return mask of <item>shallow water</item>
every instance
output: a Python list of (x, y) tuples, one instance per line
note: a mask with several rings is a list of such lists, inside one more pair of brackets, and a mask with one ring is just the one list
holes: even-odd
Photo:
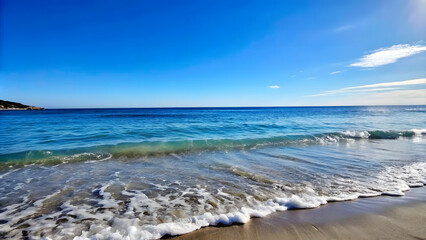
[(276, 211), (297, 208), (312, 208), (331, 201), (339, 201), (384, 194), (401, 195), (411, 187), (423, 186), (426, 182), (426, 106), (374, 107), (250, 108), (164, 109), (104, 109), (25, 111), (0, 111), (0, 236), (13, 239), (30, 236), (36, 239), (46, 238), (57, 239), (123, 239), (152, 239), (189, 232), (209, 225), (243, 223), (254, 217), (261, 217)]

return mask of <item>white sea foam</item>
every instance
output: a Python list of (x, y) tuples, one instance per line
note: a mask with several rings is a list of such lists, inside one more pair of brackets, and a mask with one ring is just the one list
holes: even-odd
[(343, 135), (355, 138), (363, 138), (368, 139), (371, 134), (367, 131), (352, 131), (348, 130), (341, 133), (343, 134)]
[[(114, 222), (112, 226), (106, 228), (95, 234), (91, 235), (90, 231), (84, 231), (81, 236), (73, 238), (76, 240), (89, 239), (158, 239), (165, 235), (179, 235), (194, 231), (203, 227), (221, 225), (229, 225), (238, 223), (242, 224), (248, 222), (253, 217), (263, 217), (277, 211), (285, 211), (287, 208), (283, 199), (279, 199), (280, 203), (275, 200), (269, 200), (255, 208), (242, 207), (240, 211), (232, 212), (225, 214), (214, 214), (207, 212), (202, 215), (181, 219), (175, 222), (163, 223), (155, 225), (146, 225), (140, 226), (140, 221), (135, 219), (130, 220), (120, 219)], [(293, 201), (290, 198), (289, 201)]]
[(20, 169), (12, 169), (14, 170), (10, 170), (5, 173), (0, 175), (0, 179), (1, 179), (10, 174)]
[(102, 196), (102, 200), (98, 203), (101, 204), (103, 208), (117, 208), (118, 206), (117, 202), (113, 199), (111, 193), (105, 191), (110, 185), (110, 183), (95, 191), (98, 191), (99, 195)]
[[(323, 135), (325, 136), (318, 137), (314, 137), (316, 142), (320, 143), (321, 144), (335, 144), (344, 140), (346, 139), (340, 136), (334, 135)], [(308, 140), (307, 142), (309, 142)]]
[(29, 200), (28, 196), (23, 197), (22, 202), (10, 205), (2, 209), (2, 212), (0, 212), (0, 219), (7, 221), (8, 222), (4, 224), (0, 224), (0, 232), (6, 232), (14, 230), (13, 226), (22, 218), (26, 218), (35, 214), (43, 205), (44, 201), (58, 194), (61, 191), (57, 191), (38, 200), (33, 202)]
[[(228, 208), (223, 208), (212, 193), (200, 186), (184, 189), (177, 193), (170, 193), (149, 198), (142, 190), (131, 190), (125, 189), (121, 191), (121, 195), (129, 197), (126, 203), (126, 211), (119, 214), (123, 202), (115, 198), (108, 190), (114, 182), (107, 183), (92, 192), (99, 196), (98, 204), (102, 210), (95, 206), (82, 203), (74, 205), (72, 201), (67, 201), (61, 205), (61, 211), (43, 215), (39, 218), (31, 219), (31, 226), (27, 228), (29, 232), (38, 233), (42, 232), (46, 229), (57, 229), (53, 232), (44, 232), (45, 239), (56, 239), (60, 238), (80, 240), (111, 239), (157, 239), (167, 235), (179, 235), (194, 231), (203, 227), (221, 225), (244, 224), (254, 217), (263, 217), (278, 211), (284, 211), (288, 209), (315, 208), (332, 201), (344, 201), (364, 197), (383, 195), (402, 196), (410, 187), (424, 185), (426, 181), (426, 163), (421, 162), (401, 167), (391, 166), (387, 167), (375, 177), (376, 181), (371, 183), (377, 190), (368, 190), (369, 183), (363, 183), (352, 179), (336, 178), (336, 185), (352, 185), (358, 191), (341, 191), (337, 189), (336, 194), (328, 195), (323, 195), (310, 186), (298, 187), (296, 192), (287, 196), (281, 195), (265, 201), (258, 201), (249, 196), (247, 200), (250, 204), (236, 209)], [(20, 219), (25, 219), (35, 214), (41, 210), (45, 201), (60, 193), (59, 191), (36, 201), (31, 204), (28, 198), (19, 203), (8, 206), (0, 214), (0, 218), (8, 221), (7, 223), (0, 225), (0, 231), (18, 235), (20, 230), (13, 227)], [(174, 218), (165, 218), (161, 224), (156, 219), (165, 206), (169, 209), (180, 209), (184, 212), (201, 212), (197, 215)], [(220, 187), (215, 195), (223, 197), (223, 202), (232, 205), (232, 197)], [(185, 201), (185, 196), (197, 196), (197, 204), (193, 205)], [(158, 184), (154, 187), (166, 192), (170, 189), (166, 185)], [(219, 208), (208, 208), (208, 202), (214, 202)], [(56, 221), (67, 218), (66, 223), (58, 225)], [(33, 239), (38, 239), (34, 235)]]
[(112, 155), (110, 154), (98, 154), (89, 152), (86, 152), (82, 153), (74, 154), (70, 156), (64, 157), (64, 162), (74, 161), (79, 160), (84, 160), (88, 163), (95, 161), (103, 161), (111, 159)]
[(412, 133), (413, 131), (416, 136), (421, 136), (426, 134), (426, 129), (411, 129)]
[(422, 107), (418, 107), (416, 108), (408, 108), (404, 109), (405, 111), (414, 112), (421, 112), (426, 111), (426, 108)]
[[(392, 167), (388, 167), (377, 176), (381, 185), (382, 192), (351, 193), (344, 193), (334, 196), (322, 196), (317, 194), (313, 189), (306, 187), (304, 193), (287, 197), (278, 197), (260, 203), (256, 206), (252, 207), (242, 207), (239, 211), (231, 212), (224, 214), (216, 214), (209, 212), (196, 216), (180, 219), (173, 222), (162, 223), (155, 225), (141, 225), (139, 219), (114, 219), (112, 226), (107, 227), (95, 233), (91, 231), (83, 231), (81, 236), (75, 237), (74, 240), (103, 239), (157, 239), (167, 235), (179, 235), (194, 231), (203, 227), (221, 225), (229, 225), (237, 223), (243, 224), (249, 221), (253, 217), (263, 217), (278, 211), (284, 211), (288, 209), (315, 208), (328, 202), (333, 201), (341, 201), (352, 200), (361, 197), (368, 197), (381, 195), (401, 196), (412, 186), (419, 186), (425, 184), (426, 168), (426, 163), (420, 162), (402, 168)], [(146, 204), (149, 199), (140, 193), (135, 194), (135, 202), (131, 203), (133, 210), (138, 208), (142, 202)], [(227, 195), (220, 190), (221, 195)]]
[(338, 134), (328, 134), (318, 137), (319, 136), (314, 136), (315, 141), (321, 144), (335, 144), (341, 142), (354, 142), (356, 138), (357, 139), (367, 139), (372, 135), (367, 131), (353, 131), (348, 130), (341, 132)]

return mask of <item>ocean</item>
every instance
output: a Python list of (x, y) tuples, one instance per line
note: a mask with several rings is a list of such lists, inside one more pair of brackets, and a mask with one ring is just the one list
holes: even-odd
[(357, 198), (384, 195), (401, 196), (412, 187), (423, 187), (426, 183), (426, 106), (357, 106), (351, 107), (279, 107), (257, 108), (191, 108), (147, 109), (52, 109), (40, 111), (0, 111), (0, 238), (17, 239), (155, 239), (187, 233), (203, 227), (247, 223), (252, 217), (264, 217), (274, 212), (295, 209), (314, 208), (329, 202), (352, 200)]

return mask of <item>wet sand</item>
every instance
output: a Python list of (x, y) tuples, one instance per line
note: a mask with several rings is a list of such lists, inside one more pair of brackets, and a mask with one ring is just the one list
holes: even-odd
[(254, 239), (270, 240), (277, 239), (395, 239), (426, 239), (426, 187), (412, 189), (402, 197), (381, 196), (372, 198), (363, 198), (352, 201), (329, 203), (315, 209), (286, 211), (275, 213), (263, 218), (256, 218), (243, 225), (235, 225), (227, 227), (209, 227), (174, 238), (179, 240), (198, 239), (214, 240), (227, 239), (243, 239), (247, 240)]

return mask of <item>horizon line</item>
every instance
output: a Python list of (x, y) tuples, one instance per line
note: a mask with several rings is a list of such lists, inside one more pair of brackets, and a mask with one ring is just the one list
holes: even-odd
[(69, 110), (76, 109), (74, 110), (83, 109), (138, 109), (180, 109), (213, 108), (282, 108), (289, 107), (287, 108), (306, 107), (359, 107), (390, 106), (426, 106), (426, 102), (425, 104), (388, 104), (354, 105), (298, 105), (276, 106), (219, 106), (209, 107), (205, 106), (205, 107), (201, 106), (195, 107), (186, 106), (182, 107), (66, 107), (50, 108), (42, 107), (46, 110), (52, 110), (71, 109)]

